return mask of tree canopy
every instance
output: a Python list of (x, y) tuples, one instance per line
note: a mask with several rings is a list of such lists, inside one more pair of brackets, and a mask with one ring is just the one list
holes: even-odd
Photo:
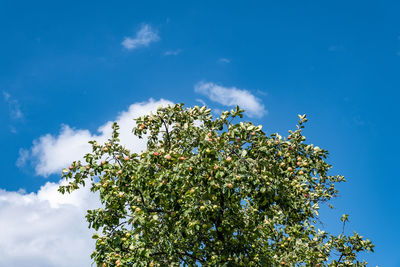
[[(89, 183), (93, 192), (97, 192), (104, 207), (89, 211), (86, 217), (90, 227), (98, 231), (93, 237), (96, 241), (96, 248), (91, 257), (98, 266), (355, 266), (363, 266), (367, 264), (358, 258), (358, 252), (373, 251), (373, 243), (356, 233), (335, 235), (319, 229), (319, 206), (338, 195), (334, 185), (345, 180), (341, 175), (331, 176), (328, 172), (331, 167), (326, 161), (328, 151), (307, 143), (301, 132), (307, 119), (305, 115), (300, 116), (297, 128), (284, 137), (278, 134), (266, 135), (262, 127), (241, 120), (244, 111), (238, 108), (223, 112), (220, 117), (214, 118), (206, 107), (185, 108), (182, 103), (166, 107), (161, 107), (154, 113), (136, 119), (137, 126), (133, 130), (134, 135), (147, 140), (147, 150), (134, 154), (119, 143), (118, 125), (114, 122), (112, 136), (105, 145), (91, 140), (93, 150), (84, 157), (86, 162), (74, 161), (69, 168), (63, 170), (63, 177), (70, 182), (58, 190), (63, 193), (70, 192)], [(347, 220), (347, 214), (341, 218), (343, 225)]]

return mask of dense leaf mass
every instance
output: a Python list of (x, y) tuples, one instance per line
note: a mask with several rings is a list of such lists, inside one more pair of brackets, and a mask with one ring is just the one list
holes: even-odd
[[(317, 228), (319, 205), (336, 196), (335, 183), (344, 181), (343, 176), (331, 176), (327, 174), (331, 166), (326, 163), (327, 151), (311, 144), (305, 144), (302, 129), (307, 120), (305, 115), (299, 117), (299, 125), (284, 138), (277, 134), (267, 135), (258, 127), (249, 122), (232, 123), (234, 119), (242, 116), (243, 110), (237, 108), (229, 112), (223, 112), (219, 118), (213, 119), (210, 109), (204, 107), (184, 108), (182, 103), (167, 107), (160, 107), (157, 112), (137, 119), (134, 134), (142, 138), (147, 138), (147, 149), (139, 154), (133, 153), (119, 144), (118, 124), (113, 124), (113, 136), (105, 145), (92, 141), (93, 151), (85, 156), (86, 163), (74, 162), (69, 169), (63, 169), (63, 177), (71, 182), (67, 186), (59, 187), (62, 194), (84, 186), (89, 178), (92, 191), (99, 193), (103, 208), (88, 211), (87, 218), (89, 226), (101, 232), (93, 236), (97, 243), (92, 257), (98, 266), (306, 266), (362, 266), (367, 263), (357, 260), (356, 252), (373, 250), (373, 244), (356, 233), (350, 236), (343, 234), (335, 236)], [(348, 219), (344, 215), (342, 223)]]

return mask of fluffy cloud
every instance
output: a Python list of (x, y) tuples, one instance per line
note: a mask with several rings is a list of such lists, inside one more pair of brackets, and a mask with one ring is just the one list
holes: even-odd
[[(88, 130), (76, 130), (71, 128), (67, 125), (63, 125), (58, 136), (54, 136), (50, 134), (41, 137), (33, 142), (33, 146), (29, 154), (31, 159), (35, 164), (35, 170), (37, 175), (47, 176), (54, 173), (60, 173), (61, 169), (69, 164), (73, 161), (78, 159), (82, 159), (84, 155), (90, 151), (90, 146), (87, 141), (96, 139), (100, 139), (99, 136), (92, 135)], [(17, 163), (23, 161), (22, 158), (27, 158), (25, 150), (24, 154), (21, 153)]]
[(91, 262), (90, 255), (94, 248), (94, 243), (91, 237), (93, 232), (88, 229), (85, 217), (87, 209), (92, 209), (100, 207), (97, 195), (90, 192), (88, 187), (78, 190), (69, 195), (61, 195), (57, 190), (60, 184), (54, 183), (46, 183), (37, 193), (11, 192), (0, 189), (0, 239), (0, 266), (10, 266), (21, 267), (28, 266), (35, 267), (58, 266), (90, 266)]
[(145, 47), (149, 45), (151, 43), (156, 42), (160, 40), (160, 38), (155, 30), (152, 29), (150, 25), (144, 24), (136, 34), (135, 38), (125, 37), (124, 39), (122, 43), (121, 43), (123, 47), (129, 50), (135, 49), (141, 47)]
[[(67, 125), (63, 125), (59, 134), (55, 136), (50, 134), (47, 134), (33, 141), (33, 146), (28, 150), (21, 150), (17, 165), (21, 166), (28, 158), (34, 165), (36, 174), (44, 176), (60, 173), (62, 169), (70, 164), (73, 160), (83, 160), (83, 156), (87, 153), (91, 151), (91, 147), (87, 142), (91, 140), (96, 140), (99, 142), (105, 142), (111, 135), (112, 130), (111, 127), (113, 122), (109, 121), (98, 128), (98, 134), (94, 134), (85, 129), (74, 129)], [(121, 143), (134, 152), (138, 152), (144, 149), (146, 145), (144, 139), (139, 139), (130, 132), (136, 123), (133, 119), (144, 115), (156, 110), (160, 106), (168, 105), (173, 103), (167, 100), (162, 99), (158, 101), (151, 99), (149, 101), (132, 104), (127, 110), (120, 113), (115, 120), (120, 125), (120, 137)]]
[[(30, 267), (65, 266), (90, 266), (91, 262), (90, 256), (94, 248), (94, 241), (91, 237), (93, 232), (88, 226), (85, 217), (87, 210), (100, 207), (99, 196), (89, 191), (89, 187), (84, 187), (70, 194), (62, 195), (57, 190), (60, 184), (65, 184), (65, 181), (58, 183), (46, 183), (37, 193), (11, 192), (0, 189), (0, 258), (0, 266)], [(87, 142), (95, 139), (102, 142), (110, 138), (112, 121), (99, 126), (98, 135), (84, 129), (74, 129), (67, 125), (63, 125), (59, 134), (55, 136), (48, 134), (36, 139), (29, 150), (20, 150), (20, 157), (17, 164), (21, 165), (28, 160), (33, 160), (37, 174), (45, 176), (58, 172), (72, 161), (80, 158), (91, 149)], [(145, 144), (143, 140), (135, 138), (131, 131), (135, 123), (133, 119), (156, 110), (161, 105), (165, 106), (173, 103), (162, 99), (158, 101), (151, 99), (149, 101), (132, 104), (127, 110), (120, 113), (115, 120), (120, 126), (120, 136), (121, 142), (134, 151), (139, 151), (145, 148)]]
[(267, 113), (264, 106), (261, 101), (261, 100), (257, 98), (247, 90), (241, 89), (234, 87), (225, 87), (215, 84), (211, 82), (200, 82), (195, 85), (195, 92), (202, 94), (206, 96), (212, 101), (219, 103), (225, 106), (234, 106), (238, 105), (242, 108), (246, 110), (246, 114), (250, 117), (261, 117)]

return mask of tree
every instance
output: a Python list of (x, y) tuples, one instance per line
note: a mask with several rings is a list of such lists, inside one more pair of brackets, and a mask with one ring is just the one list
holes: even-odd
[[(74, 191), (90, 180), (92, 192), (98, 192), (104, 208), (89, 210), (86, 217), (90, 227), (102, 232), (93, 236), (97, 241), (92, 257), (98, 266), (311, 266), (365, 266), (357, 258), (357, 253), (363, 251), (373, 251), (373, 244), (355, 232), (351, 237), (342, 233), (337, 236), (318, 229), (320, 204), (325, 203), (338, 194), (334, 184), (344, 181), (343, 176), (329, 176), (328, 171), (331, 167), (325, 160), (329, 152), (311, 144), (305, 144), (302, 130), (307, 119), (305, 115), (299, 117), (299, 126), (284, 139), (278, 134), (266, 135), (261, 128), (249, 122), (232, 123), (234, 119), (241, 118), (244, 111), (239, 109), (223, 112), (219, 118), (212, 119), (211, 110), (204, 107), (184, 108), (182, 103), (171, 106), (159, 108), (156, 113), (136, 119), (137, 126), (132, 132), (141, 138), (147, 138), (147, 149), (141, 153), (132, 153), (118, 142), (118, 125), (114, 123), (112, 136), (104, 146), (92, 140), (93, 151), (85, 156), (86, 164), (78, 161), (63, 171), (63, 177), (70, 182), (58, 190), (63, 193)], [(345, 214), (342, 218), (343, 226), (347, 219)]]

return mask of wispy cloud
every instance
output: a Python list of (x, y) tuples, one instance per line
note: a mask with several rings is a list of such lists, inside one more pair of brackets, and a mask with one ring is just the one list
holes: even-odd
[(13, 126), (11, 124), (9, 128), (11, 133), (16, 134), (17, 133), (17, 129)]
[(233, 106), (238, 105), (242, 108), (246, 110), (246, 114), (250, 117), (261, 117), (267, 113), (265, 108), (260, 99), (254, 96), (250, 91), (243, 89), (239, 89), (235, 87), (224, 87), (211, 82), (199, 82), (194, 86), (195, 92), (202, 94), (206, 96), (212, 101), (219, 103), (225, 106)]
[(332, 52), (343, 51), (344, 49), (345, 48), (341, 45), (332, 45), (328, 47), (328, 51)]
[(11, 95), (7, 92), (3, 91), (3, 96), (5, 101), (8, 101), (11, 97)]
[(201, 100), (203, 99), (198, 98), (198, 99), (195, 100), (203, 105), (203, 106), (207, 106), (205, 102), (206, 101)]
[(29, 158), (30, 155), (29, 150), (25, 149), (22, 149), (22, 147), (19, 151), (19, 156), (17, 160), (16, 165), (18, 167), (23, 167), (26, 163)]
[(3, 91), (3, 95), (4, 101), (8, 104), (9, 108), (10, 116), (12, 119), (21, 119), (24, 117), (20, 107), (19, 101), (15, 99), (7, 92)]
[(136, 49), (136, 48), (145, 47), (154, 42), (156, 42), (160, 40), (160, 38), (157, 33), (151, 26), (147, 24), (143, 24), (139, 30), (134, 38), (129, 37), (125, 37), (122, 43), (121, 43), (123, 47), (129, 50)]
[(180, 49), (176, 49), (178, 50), (169, 50), (165, 52), (164, 53), (165, 56), (174, 56), (178, 55), (183, 51)]
[(219, 58), (218, 60), (218, 64), (219, 63), (229, 64), (231, 61), (230, 59), (226, 58)]

